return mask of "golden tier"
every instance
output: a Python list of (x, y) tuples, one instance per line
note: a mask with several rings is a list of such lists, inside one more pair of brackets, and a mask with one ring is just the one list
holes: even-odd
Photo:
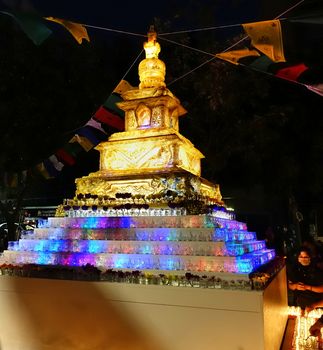
[(119, 204), (134, 203), (147, 204), (155, 206), (166, 206), (170, 203), (177, 204), (183, 204), (188, 201), (199, 201), (205, 205), (223, 205), (222, 199), (219, 187), (198, 176), (193, 175), (186, 172), (162, 173), (151, 175), (146, 174), (114, 177), (110, 177), (103, 171), (98, 171), (87, 176), (76, 180), (77, 187), (76, 196), (71, 204), (80, 206), (85, 205), (113, 206)]
[[(125, 111), (125, 131), (138, 130), (143, 130), (157, 128), (175, 128), (178, 132), (178, 117), (186, 113), (186, 111), (180, 104), (179, 100), (175, 97), (168, 94), (169, 90), (163, 89), (162, 91), (158, 90), (160, 94), (156, 96), (155, 93), (148, 89), (150, 91), (135, 89), (133, 89), (122, 94), (122, 98), (129, 100), (117, 103), (119, 108)], [(154, 96), (148, 96), (153, 92)]]
[(200, 160), (203, 156), (189, 141), (173, 129), (148, 130), (120, 133), (114, 135), (106, 142), (101, 143), (97, 148), (100, 152), (100, 171), (107, 176), (120, 176), (130, 174), (144, 174), (164, 172), (172, 172), (180, 170), (185, 170), (195, 175), (200, 176)]

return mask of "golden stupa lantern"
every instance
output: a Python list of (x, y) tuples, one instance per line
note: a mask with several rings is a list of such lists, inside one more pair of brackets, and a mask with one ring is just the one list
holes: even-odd
[[(132, 87), (121, 94), (124, 101), (118, 103), (118, 107), (125, 111), (125, 131), (113, 134), (109, 137), (108, 141), (100, 143), (96, 148), (100, 153), (100, 167), (99, 171), (82, 178), (76, 180), (76, 195), (87, 193), (107, 197), (112, 200), (111, 205), (116, 194), (128, 193), (145, 197), (146, 203), (150, 203), (148, 198), (157, 195), (161, 197), (170, 190), (174, 193), (180, 194), (181, 198), (192, 196), (206, 197), (213, 203), (222, 203), (218, 185), (214, 185), (201, 178), (201, 160), (204, 156), (195, 148), (191, 142), (179, 133), (179, 127), (178, 118), (186, 113), (179, 100), (167, 89), (165, 82), (166, 68), (164, 62), (159, 59), (160, 46), (157, 40), (157, 35), (151, 26), (148, 36), (148, 40), (144, 43), (145, 57), (140, 63), (138, 68), (140, 84), (136, 89)], [(170, 198), (160, 201), (160, 204), (166, 205)]]

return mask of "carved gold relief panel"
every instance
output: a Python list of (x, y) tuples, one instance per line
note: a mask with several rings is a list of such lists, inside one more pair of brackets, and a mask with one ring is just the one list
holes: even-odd
[(136, 115), (134, 110), (130, 110), (126, 112), (125, 121), (125, 129), (126, 131), (131, 130), (133, 130), (137, 128), (138, 126), (136, 118)]
[(145, 171), (147, 169), (163, 169), (172, 166), (174, 162), (174, 153), (172, 143), (166, 142), (162, 143), (162, 139), (157, 142), (132, 142), (114, 145), (111, 145), (101, 153), (101, 169), (104, 170), (116, 171), (117, 170), (122, 171), (122, 170), (126, 171), (139, 170)]

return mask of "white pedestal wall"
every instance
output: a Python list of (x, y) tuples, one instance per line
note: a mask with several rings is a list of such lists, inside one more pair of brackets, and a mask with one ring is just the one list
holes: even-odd
[(56, 280), (0, 276), (0, 350), (68, 350), (73, 349), (82, 350), (189, 350), (193, 349), (206, 350), (279, 350), (287, 320), (286, 269), (282, 269), (265, 291), (246, 291), (163, 286), (99, 282)]

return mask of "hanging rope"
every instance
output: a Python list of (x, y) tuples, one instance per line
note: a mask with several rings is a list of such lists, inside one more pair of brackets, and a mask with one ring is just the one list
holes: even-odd
[(159, 38), (161, 36), (180, 34), (183, 34), (195, 32), (206, 31), (212, 30), (229, 28), (241, 26), (241, 24), (233, 24), (229, 25), (225, 25), (210, 27), (196, 29), (186, 30), (174, 32), (158, 33)]
[(134, 65), (138, 60), (139, 58), (142, 54), (144, 50), (145, 49), (142, 49), (138, 56), (136, 58), (128, 69), (124, 75), (121, 79), (122, 80), (125, 78)]
[(97, 26), (95, 26), (87, 24), (83, 24), (79, 23), (83, 26), (90, 28), (102, 30), (107, 31), (113, 32), (121, 34), (125, 34), (134, 36), (147, 37), (147, 35), (141, 34), (125, 31), (119, 30), (108, 28)]
[(190, 71), (183, 75), (175, 79), (171, 82), (167, 84), (169, 86), (176, 82), (177, 81), (181, 79), (190, 74), (196, 70), (200, 68), (206, 64), (212, 61), (215, 57), (214, 57), (210, 59), (209, 60), (204, 62)]
[(290, 7), (286, 10), (280, 14), (276, 17), (273, 19), (277, 19), (281, 17), (285, 14), (289, 12), (298, 6), (306, 0), (300, 0), (299, 2), (294, 5)]
[(190, 49), (190, 50), (194, 51), (208, 55), (210, 55), (214, 56), (214, 54), (208, 52), (192, 47), (189, 46), (184, 44), (179, 43), (175, 41), (171, 40), (161, 37), (160, 38), (161, 40), (169, 42), (177, 45), (180, 46)]

